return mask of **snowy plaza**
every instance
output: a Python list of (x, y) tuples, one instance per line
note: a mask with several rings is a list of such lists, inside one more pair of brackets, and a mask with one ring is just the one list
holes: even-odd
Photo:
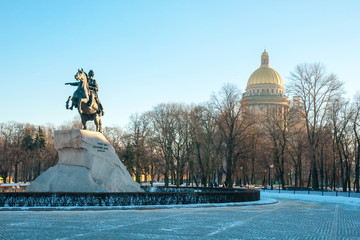
[(216, 207), (207, 205), (197, 205), (180, 207), (174, 206), (158, 209), (154, 208), (140, 209), (93, 211), (68, 211), (69, 209), (62, 211), (26, 211), (0, 212), (0, 223), (1, 231), (0, 236), (5, 239), (360, 239), (360, 198), (353, 197), (311, 196), (304, 194), (279, 193), (274, 192), (261, 192), (261, 200), (255, 203), (261, 205), (237, 204), (220, 204)]

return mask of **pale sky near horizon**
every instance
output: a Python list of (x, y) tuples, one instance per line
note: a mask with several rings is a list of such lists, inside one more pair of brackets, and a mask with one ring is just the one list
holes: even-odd
[(297, 64), (320, 62), (327, 66), (328, 72), (334, 72), (345, 84), (346, 96), (350, 98), (359, 90), (360, 46), (360, 1), (215, 1), (211, 0), (185, 1), (166, 0), (140, 1), (50, 1), (2, 0), (0, 4), (0, 73), (2, 109), (0, 113), (0, 122), (14, 121), (39, 125), (51, 123), (57, 126), (74, 118), (79, 113), (65, 109), (65, 102), (76, 88), (63, 84), (73, 81), (78, 68), (82, 68), (86, 71), (94, 70), (99, 86), (99, 96), (105, 108), (105, 115), (102, 119), (104, 126), (126, 126), (131, 114), (148, 111), (158, 104), (170, 102), (196, 104), (208, 101), (212, 93), (217, 93), (226, 82), (236, 84), (243, 92), (249, 77), (260, 65), (260, 58), (265, 46), (270, 56), (270, 66), (278, 72), (286, 85), (291, 72)]

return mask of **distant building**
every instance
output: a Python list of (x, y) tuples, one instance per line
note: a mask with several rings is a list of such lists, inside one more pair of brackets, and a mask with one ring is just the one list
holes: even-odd
[(261, 64), (259, 68), (253, 72), (248, 80), (246, 90), (242, 97), (241, 104), (252, 114), (265, 113), (263, 114), (276, 113), (283, 113), (288, 110), (290, 104), (290, 100), (284, 95), (284, 88), (283, 81), (279, 74), (275, 70), (270, 67), (269, 62), (269, 56), (265, 49), (261, 56)]

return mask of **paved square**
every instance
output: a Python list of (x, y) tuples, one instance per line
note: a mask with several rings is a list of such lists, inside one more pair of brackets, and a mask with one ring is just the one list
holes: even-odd
[(360, 207), (351, 205), (300, 201), (296, 200), (279, 200), (279, 204), (256, 206), (221, 207), (195, 208), (178, 208), (168, 209), (134, 210), (94, 211), (59, 212), (0, 212), (0, 236), (4, 239), (360, 239)]

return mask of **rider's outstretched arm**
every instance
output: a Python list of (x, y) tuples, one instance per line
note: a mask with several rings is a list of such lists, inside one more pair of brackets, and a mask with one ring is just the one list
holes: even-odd
[(78, 86), (80, 84), (77, 82), (73, 82), (75, 83), (65, 83), (65, 85)]

